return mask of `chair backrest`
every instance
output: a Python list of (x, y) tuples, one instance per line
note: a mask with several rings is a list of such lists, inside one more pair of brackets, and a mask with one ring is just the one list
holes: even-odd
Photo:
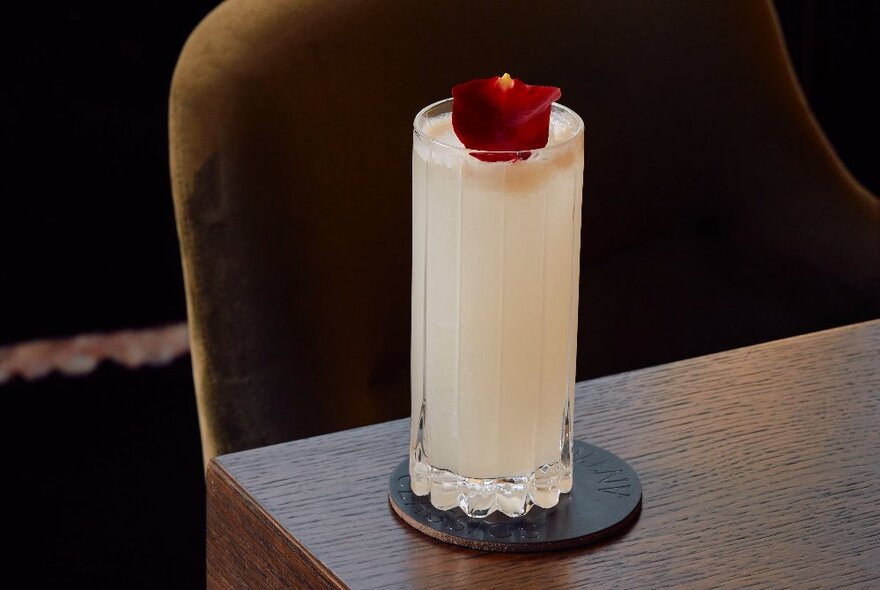
[(772, 7), (765, 0), (651, 2), (590, 0), (571, 2), (472, 2), (227, 0), (200, 24), (185, 46), (174, 76), (170, 99), (171, 159), (174, 195), (184, 267), (205, 456), (407, 415), (409, 406), (410, 182), (411, 120), (420, 107), (449, 95), (452, 84), (507, 71), (527, 81), (561, 86), (564, 103), (582, 114), (587, 126), (578, 372), (581, 378), (730, 347), (875, 313), (880, 272), (877, 201), (854, 183), (834, 155), (811, 116), (788, 63)]

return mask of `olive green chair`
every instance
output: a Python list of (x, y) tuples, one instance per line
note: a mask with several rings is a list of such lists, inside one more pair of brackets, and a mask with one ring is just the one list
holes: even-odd
[(582, 379), (875, 317), (880, 303), (880, 204), (849, 176), (813, 118), (793, 74), (771, 3), (765, 0), (677, 1), (473, 2), (227, 0), (198, 25), (182, 51), (170, 93), (170, 147), (174, 197), (185, 276), (194, 368), (205, 457), (394, 418), (408, 414), (411, 233), (410, 176), (411, 120), (420, 107), (449, 95), (454, 83), (508, 71), (528, 82), (561, 86), (564, 103), (580, 113), (587, 124), (578, 369)]

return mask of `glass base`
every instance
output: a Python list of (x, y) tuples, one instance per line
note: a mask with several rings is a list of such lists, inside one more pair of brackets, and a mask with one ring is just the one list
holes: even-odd
[(573, 486), (571, 468), (564, 466), (562, 462), (544, 465), (527, 475), (484, 479), (468, 477), (431, 466), (423, 455), (419, 458), (414, 452), (410, 462), (410, 487), (417, 496), (430, 495), (430, 502), (436, 509), (449, 510), (459, 506), (468, 517), (483, 518), (497, 510), (510, 517), (524, 516), (534, 506), (550, 508), (558, 503), (560, 494), (569, 492)]

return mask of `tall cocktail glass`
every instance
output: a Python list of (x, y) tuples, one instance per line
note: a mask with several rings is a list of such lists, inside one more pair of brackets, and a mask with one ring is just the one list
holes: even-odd
[(469, 516), (483, 517), (497, 510), (512, 517), (524, 514), (534, 505), (551, 508), (572, 485), (572, 409), (575, 379), (584, 127), (579, 115), (564, 106), (552, 104), (548, 146), (517, 154), (464, 149), (454, 134), (451, 120), (452, 98), (425, 107), (414, 120), (412, 193), (413, 197), (412, 378), (412, 414), (410, 464), (411, 489), (418, 495), (430, 495), (432, 504), (441, 510), (459, 507)]

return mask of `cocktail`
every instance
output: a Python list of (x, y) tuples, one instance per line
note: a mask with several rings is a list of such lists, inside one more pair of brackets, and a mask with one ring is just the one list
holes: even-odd
[(575, 379), (584, 124), (575, 112), (554, 102), (559, 89), (527, 85), (506, 75), (455, 87), (452, 98), (425, 107), (414, 120), (413, 162), (412, 413), (410, 468), (411, 490), (442, 510), (460, 507), (468, 516), (483, 517), (497, 510), (514, 517), (527, 513), (533, 505), (550, 508), (572, 487), (572, 409)]

